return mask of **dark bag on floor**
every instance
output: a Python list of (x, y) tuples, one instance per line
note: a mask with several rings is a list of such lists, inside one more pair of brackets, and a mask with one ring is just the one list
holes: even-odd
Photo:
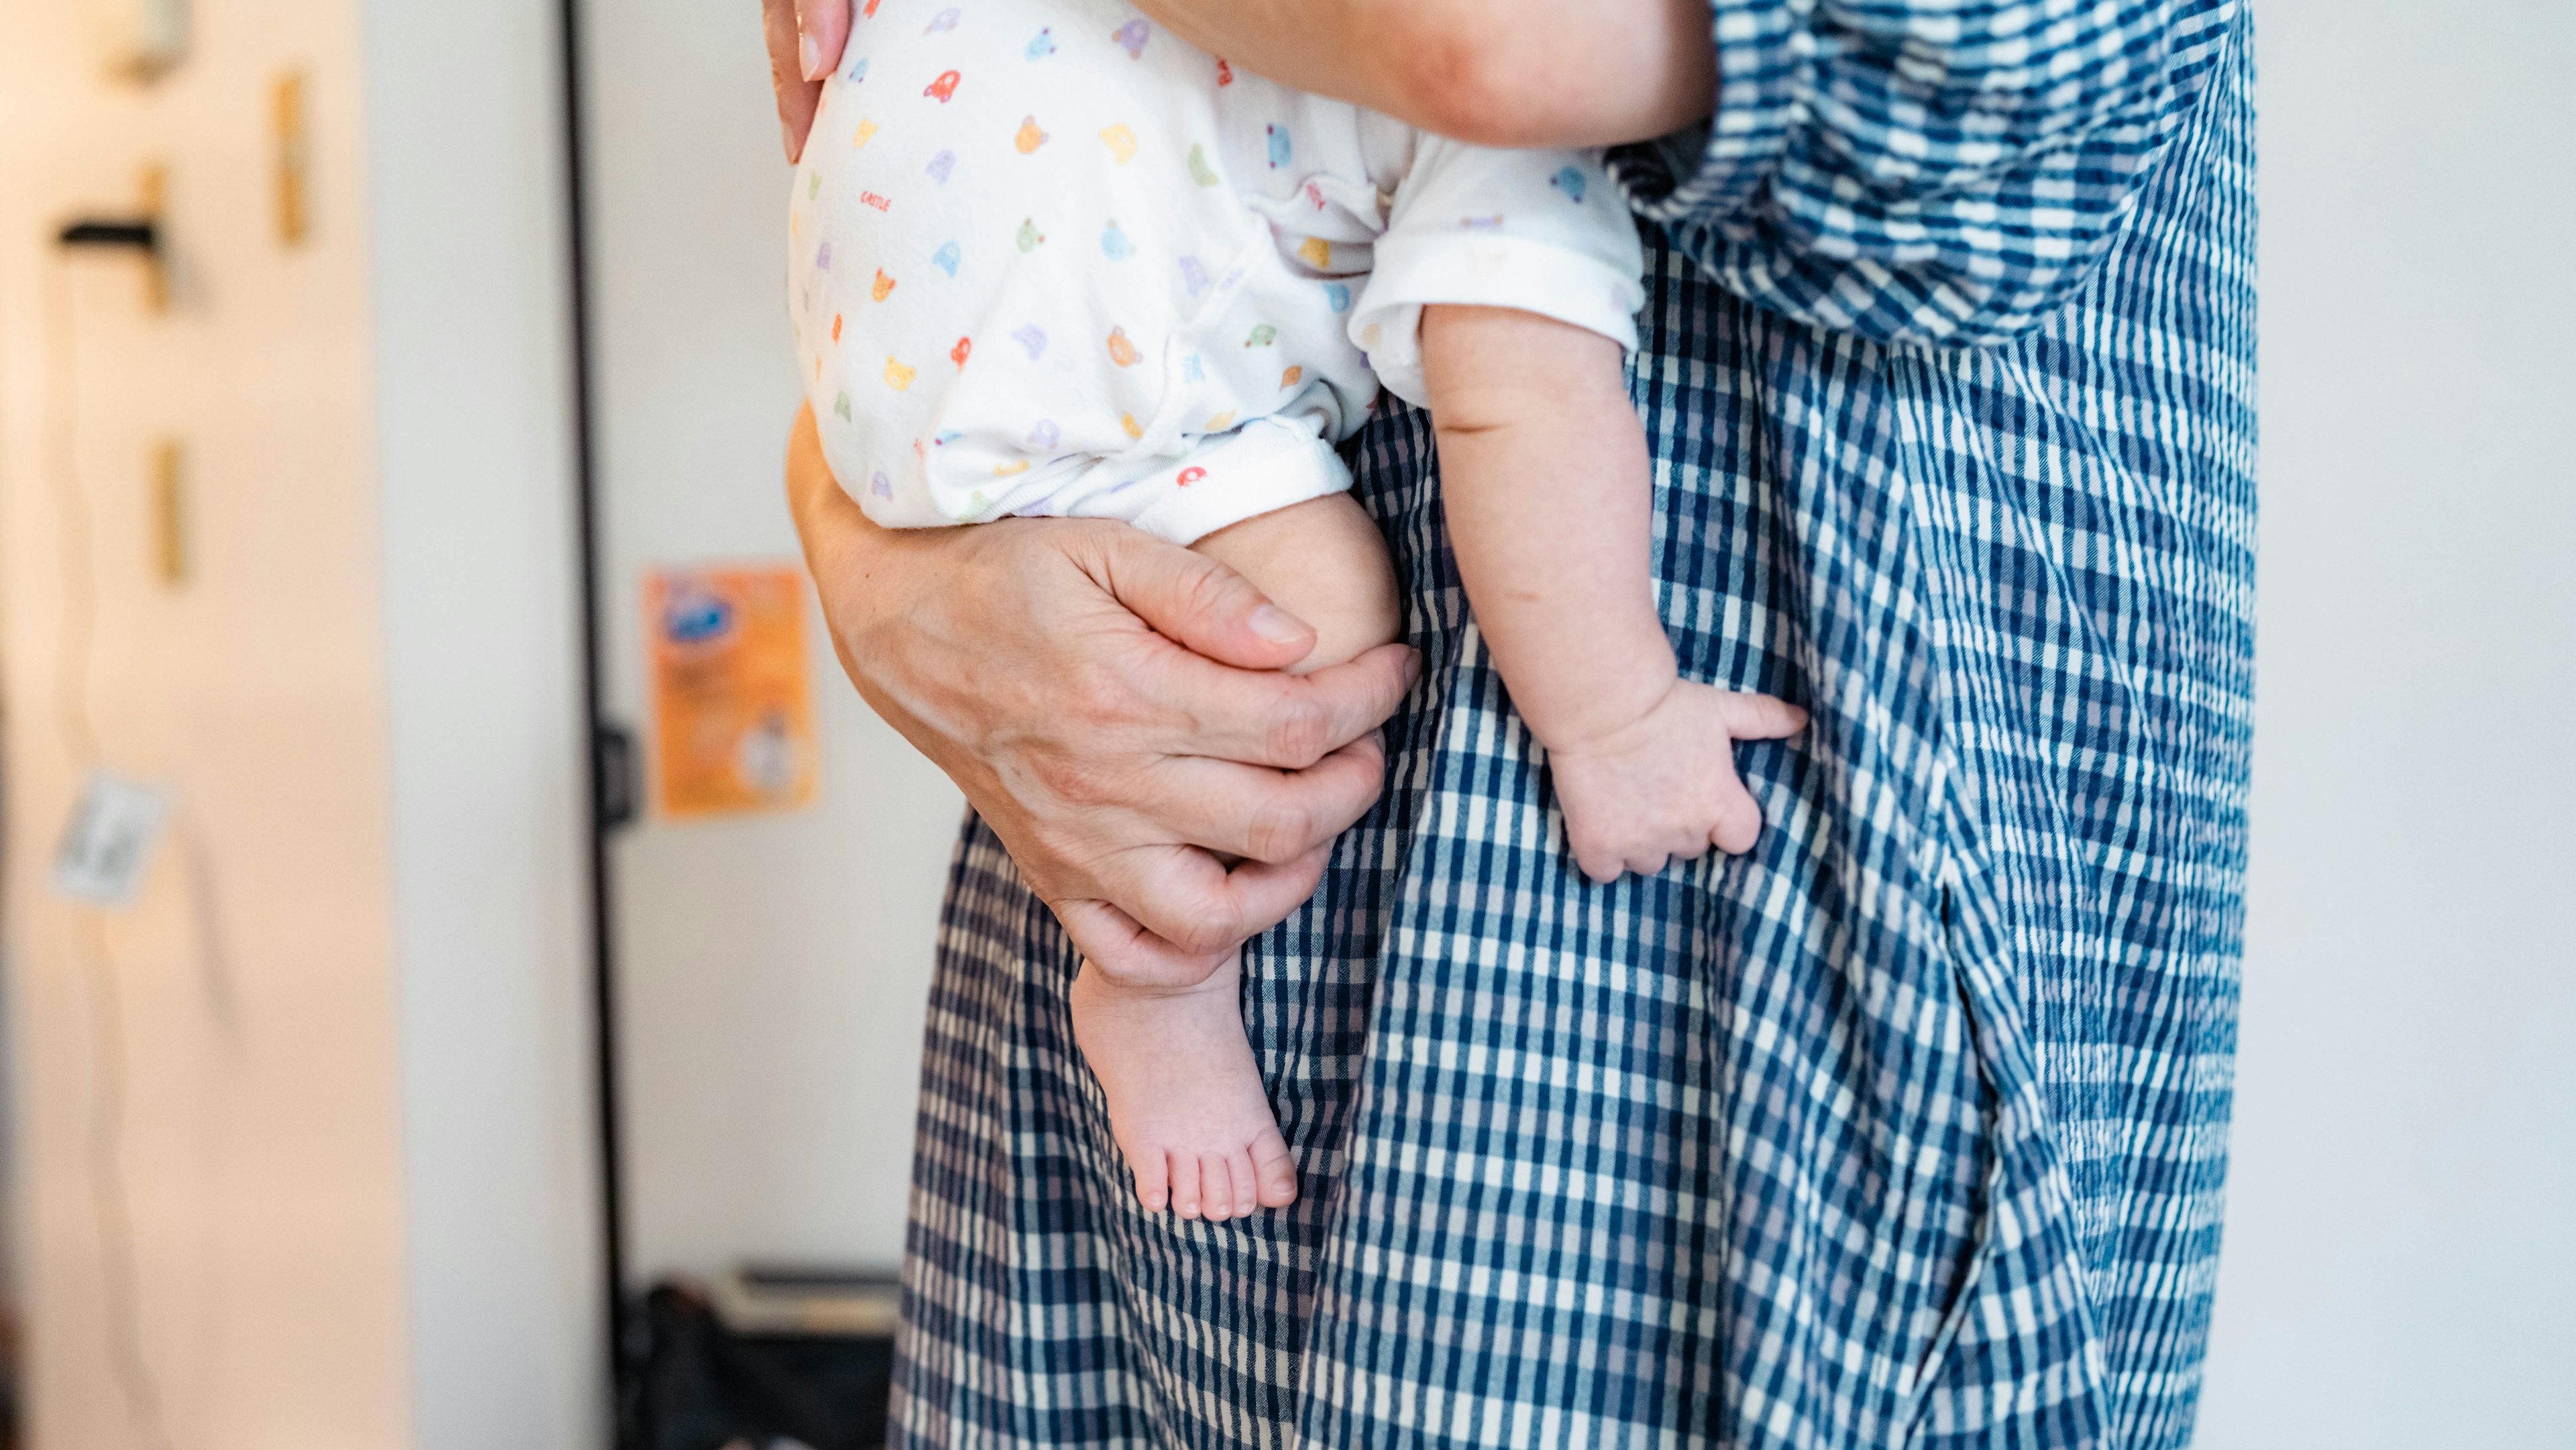
[(772, 1450), (781, 1440), (821, 1450), (874, 1450), (884, 1444), (892, 1346), (880, 1340), (798, 1336), (741, 1336), (728, 1329), (700, 1294), (667, 1282), (649, 1292), (632, 1327), (629, 1363), (641, 1362), (631, 1384), (627, 1418), (631, 1450)]

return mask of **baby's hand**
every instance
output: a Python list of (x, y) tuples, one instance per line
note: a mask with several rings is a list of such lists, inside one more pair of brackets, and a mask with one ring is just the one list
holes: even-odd
[(1673, 859), (1697, 859), (1712, 846), (1734, 855), (1751, 849), (1762, 825), (1760, 811), (1737, 775), (1732, 748), (1736, 740), (1782, 738), (1804, 728), (1806, 712), (1769, 696), (1725, 692), (1698, 682), (1678, 680), (1645, 714), (1598, 737), (1549, 750), (1554, 785), (1578, 865), (1592, 881), (1608, 883), (1627, 870), (1651, 876)]

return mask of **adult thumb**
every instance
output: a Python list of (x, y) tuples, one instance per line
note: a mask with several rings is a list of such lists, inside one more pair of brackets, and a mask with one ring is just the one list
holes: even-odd
[(1206, 658), (1242, 669), (1278, 671), (1303, 660), (1315, 647), (1316, 635), (1311, 627), (1275, 605), (1245, 577), (1220, 562), (1129, 528), (1105, 533), (1099, 562), (1104, 586), (1123, 605), (1157, 633)]
[(819, 81), (837, 67), (842, 57), (852, 24), (853, 0), (795, 0), (795, 24), (799, 36), (798, 59), (799, 74), (805, 81)]

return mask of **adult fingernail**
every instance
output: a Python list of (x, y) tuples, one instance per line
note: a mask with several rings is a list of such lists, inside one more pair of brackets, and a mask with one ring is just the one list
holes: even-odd
[(792, 165), (798, 160), (799, 150), (793, 127), (782, 117), (781, 122), (782, 142), (787, 161)]
[(1264, 604), (1250, 617), (1249, 625), (1253, 632), (1269, 642), (1287, 643), (1299, 641), (1306, 636), (1305, 626), (1293, 616), (1275, 606)]

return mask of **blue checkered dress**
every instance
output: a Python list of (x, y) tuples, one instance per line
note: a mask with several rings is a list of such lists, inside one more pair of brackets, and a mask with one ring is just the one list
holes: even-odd
[(1659, 226), (1633, 388), (1656, 448), (1656, 556), (1664, 613), (1688, 674), (1810, 705), (1804, 737), (1740, 753), (1770, 826), (1754, 854), (1593, 887), (1570, 865), (1541, 753), (1516, 720), (1467, 609), (1442, 531), (1427, 420), (1394, 409), (1365, 436), (1361, 489), (1395, 547), (1428, 674), (1392, 730), (1389, 792), (1344, 840), (1316, 900), (1249, 950), (1246, 1018), (1307, 1193), (1296, 1209), (1214, 1227), (1140, 1213), (1066, 1020), (1075, 953), (989, 833), (971, 823), (957, 855), (931, 1010), (909, 1258), (896, 1443), (913, 1446), (2175, 1447), (2189, 1440), (2218, 1245), (2240, 948), (2254, 535), (2250, 35), (2236, 5), (2167, 0), (1717, 4), (1723, 109), (1707, 132), (1621, 158), (1633, 202)]

